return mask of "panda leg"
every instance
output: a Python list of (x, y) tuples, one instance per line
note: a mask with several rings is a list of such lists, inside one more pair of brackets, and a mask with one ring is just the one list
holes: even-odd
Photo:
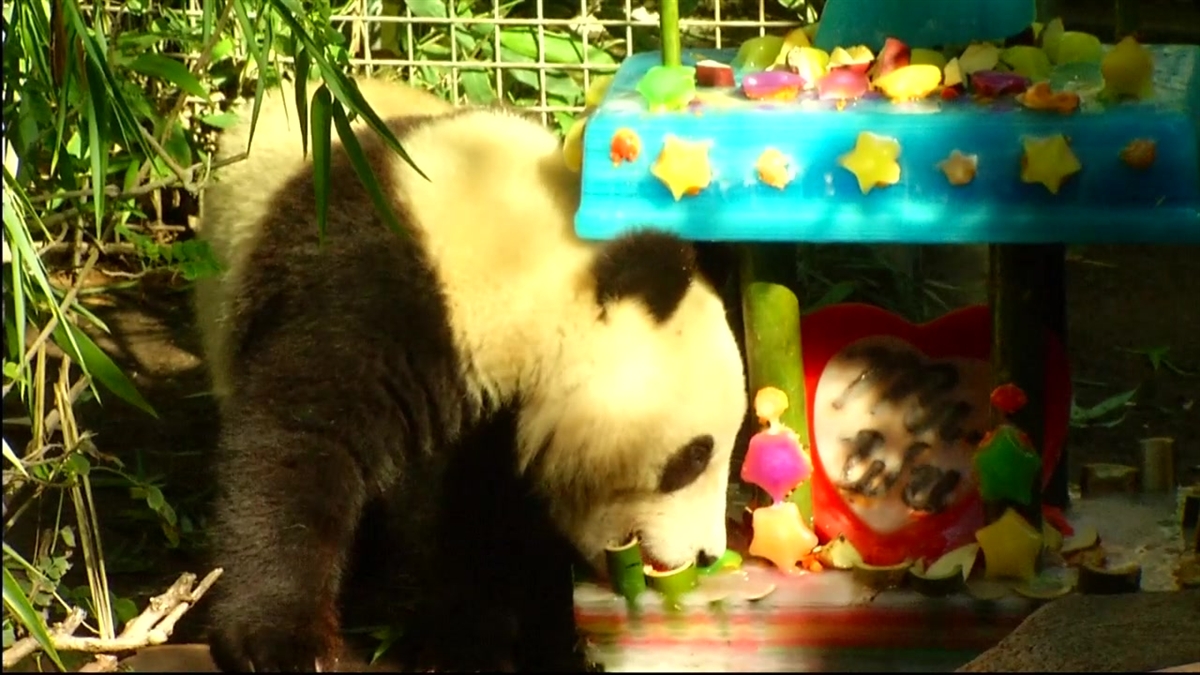
[[(568, 544), (545, 530), (540, 536), (535, 535), (526, 555), (526, 569), (536, 569), (539, 573), (525, 576), (526, 582), (518, 602), (519, 629), (517, 647), (517, 669), (521, 672), (584, 672), (590, 669), (582, 639), (577, 630), (574, 612), (574, 585), (572, 573), (573, 554)], [(543, 545), (535, 545), (539, 539)]]
[(273, 412), (255, 414), (231, 401), (223, 424), (219, 483), (225, 492), (219, 504), (214, 532), (216, 561), (225, 571), (210, 606), (212, 654), (219, 668), (227, 672), (304, 672), (336, 670), (341, 648), (337, 600), (346, 559), (367, 491), (350, 451), (336, 447), (336, 438), (285, 426)]

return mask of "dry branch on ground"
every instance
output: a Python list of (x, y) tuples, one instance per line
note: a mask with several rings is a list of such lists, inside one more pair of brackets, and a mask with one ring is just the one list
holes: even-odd
[[(84, 652), (98, 655), (97, 660), (84, 667), (84, 672), (104, 672), (110, 663), (115, 665), (115, 659), (105, 657), (167, 642), (180, 618), (193, 606), (216, 581), (224, 570), (216, 568), (197, 584), (195, 574), (185, 573), (165, 592), (151, 599), (146, 609), (138, 616), (128, 622), (121, 634), (113, 638), (85, 637), (73, 635), (84, 620), (85, 612), (77, 607), (72, 610), (66, 619), (50, 630), (51, 643), (58, 652)], [(25, 637), (3, 652), (3, 667), (7, 670), (37, 651), (41, 647), (34, 637)]]

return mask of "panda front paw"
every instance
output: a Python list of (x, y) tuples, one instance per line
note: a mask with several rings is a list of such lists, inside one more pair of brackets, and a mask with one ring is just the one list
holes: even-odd
[(259, 615), (253, 618), (234, 619), (215, 626), (210, 632), (209, 640), (212, 657), (219, 670), (227, 672), (337, 672), (341, 649), (341, 642), (336, 625), (312, 616), (284, 616), (268, 617)]

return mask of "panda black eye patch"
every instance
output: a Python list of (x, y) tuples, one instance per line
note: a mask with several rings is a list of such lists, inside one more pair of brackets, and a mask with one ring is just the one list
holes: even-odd
[(707, 468), (712, 458), (714, 447), (714, 438), (710, 435), (702, 435), (694, 438), (674, 453), (662, 469), (658, 489), (659, 493), (670, 493), (688, 486), (701, 476)]

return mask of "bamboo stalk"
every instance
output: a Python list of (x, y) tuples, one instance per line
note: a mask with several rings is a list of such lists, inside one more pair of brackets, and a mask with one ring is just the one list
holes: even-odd
[(660, 9), (660, 36), (662, 44), (662, 61), (664, 66), (669, 67), (681, 66), (681, 36), (679, 26), (679, 8), (677, 0), (663, 0)]
[[(800, 303), (792, 287), (795, 277), (795, 259), (793, 246), (775, 244), (746, 244), (741, 247), (741, 275), (744, 329), (750, 390), (752, 394), (765, 386), (772, 386), (784, 391), (790, 403), (780, 420), (796, 433), (802, 446), (808, 451), (810, 447), (805, 386), (803, 374), (800, 325)], [(811, 481), (806, 480), (791, 493), (789, 500), (796, 503), (806, 523), (812, 525)]]

